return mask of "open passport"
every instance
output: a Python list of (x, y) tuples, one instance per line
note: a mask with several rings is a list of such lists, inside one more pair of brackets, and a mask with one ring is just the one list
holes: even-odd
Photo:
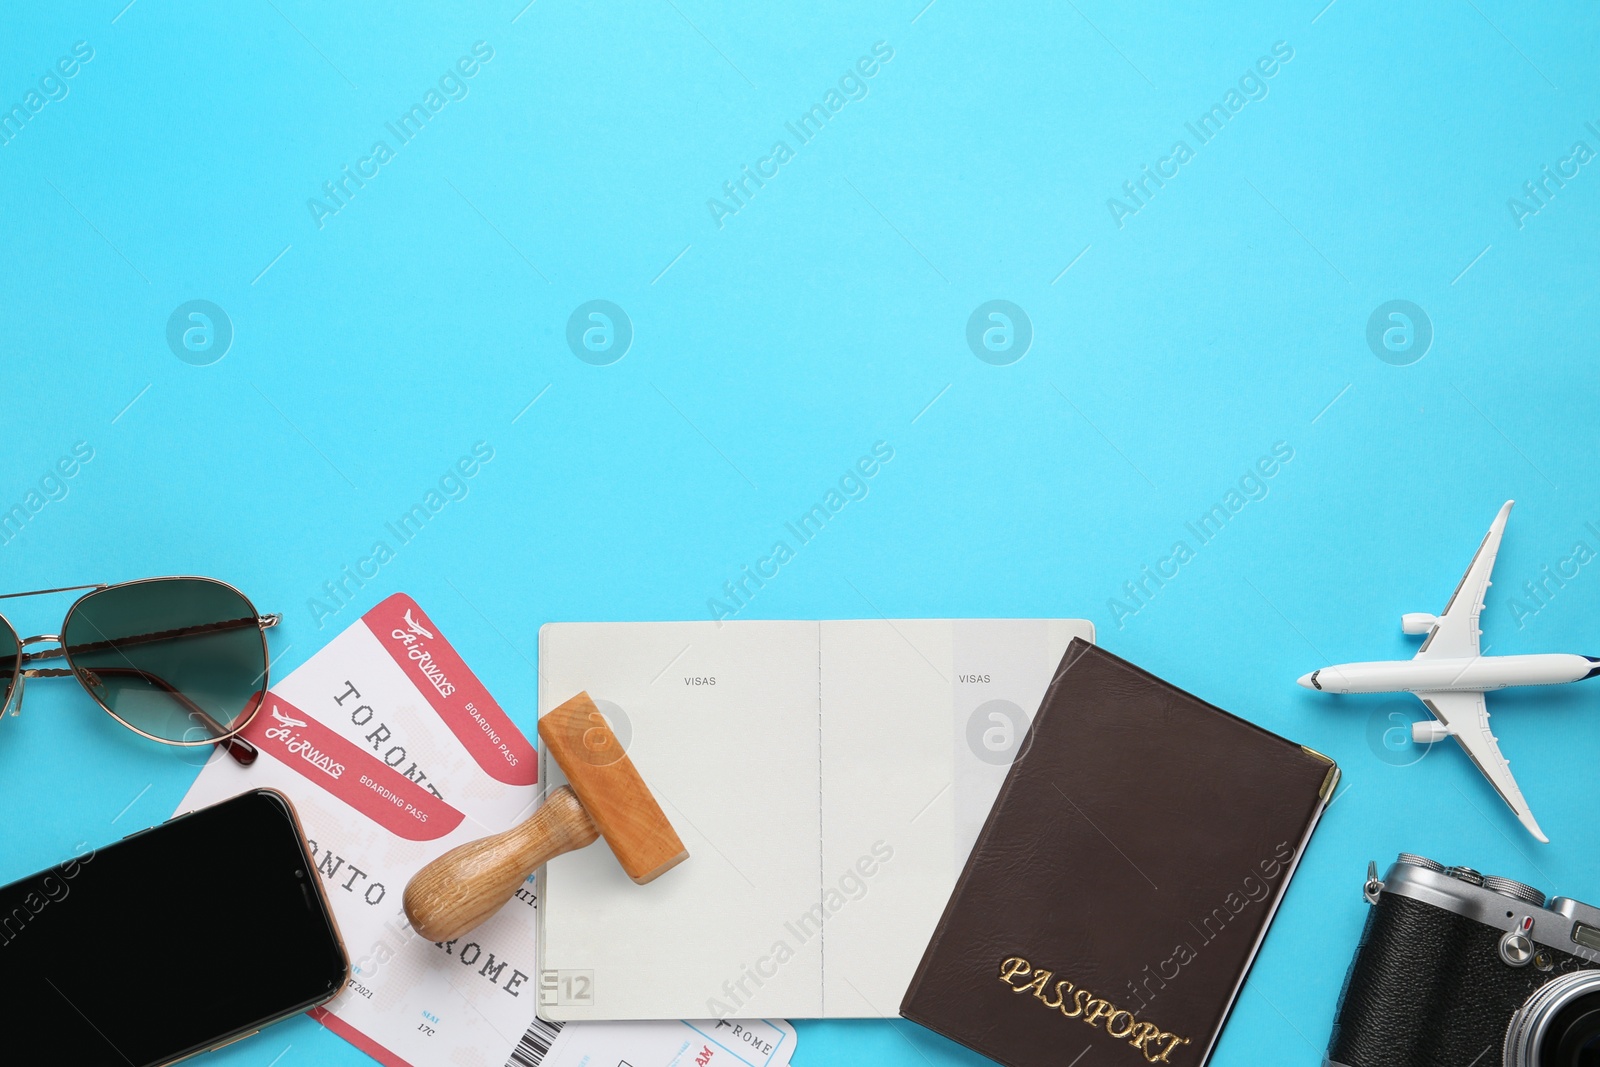
[[(539, 1014), (553, 1020), (767, 1017), (892, 1017), (1011, 761), (1070, 641), (1093, 636), (1090, 622), (1064, 619), (870, 620), (835, 621), (551, 623), (540, 629), (540, 713), (544, 714), (582, 690), (589, 693), (687, 848), (690, 858), (646, 886), (633, 885), (609, 850), (591, 846), (547, 863), (539, 914)], [(564, 782), (556, 761), (545, 758), (540, 775), (550, 788)]]

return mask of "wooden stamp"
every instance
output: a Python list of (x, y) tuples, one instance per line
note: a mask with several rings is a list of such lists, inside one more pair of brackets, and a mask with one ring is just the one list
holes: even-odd
[(588, 845), (603, 835), (626, 873), (638, 884), (647, 884), (688, 857), (686, 849), (650, 791), (587, 693), (580, 693), (539, 719), (538, 730), (541, 740), (571, 783), (553, 790), (531, 818), (510, 830), (456, 847), (428, 864), (411, 879), (404, 894), (404, 908), (413, 927), (430, 941), (449, 941), (479, 925), (506, 903), (532, 872), (554, 857)]

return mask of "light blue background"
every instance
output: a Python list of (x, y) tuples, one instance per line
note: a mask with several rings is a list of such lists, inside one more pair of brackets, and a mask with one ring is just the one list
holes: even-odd
[[(520, 724), (533, 725), (537, 627), (547, 620), (693, 618), (878, 440), (895, 456), (738, 617), (1089, 616), (1105, 646), (1216, 703), (1339, 759), (1347, 784), (1309, 852), (1215, 1056), (1216, 1064), (1317, 1063), (1365, 907), (1358, 892), (1367, 861), (1410, 849), (1600, 902), (1598, 690), (1586, 687), (1496, 695), (1494, 726), (1552, 845), (1529, 839), (1458, 750), (1387, 750), (1381, 732), (1421, 713), (1401, 698), (1334, 699), (1296, 689), (1295, 677), (1328, 661), (1408, 655), (1399, 613), (1440, 610), (1498, 506), (1517, 498), (1484, 620), (1492, 652), (1600, 651), (1600, 563), (1590, 563), (1518, 626), (1511, 599), (1581, 540), (1600, 551), (1594, 332), (1600, 164), (1588, 164), (1519, 228), (1507, 201), (1580, 140), (1600, 151), (1595, 6), (1470, 0), (1394, 8), (1369, 0), (1151, 10), (1104, 2), (721, 5), (704, 0), (468, 2), (446, 15), (268, 0), (225, 5), (114, 1), (0, 16), (0, 102), (9, 109), (80, 39), (95, 55), (0, 151), (0, 406), (7, 432), (0, 507), (18, 503), (77, 441), (95, 457), (0, 550), (7, 590), (182, 572), (220, 576), (287, 618), (271, 638), (280, 677), (389, 591), (410, 591), (441, 623)], [(0, 728), (4, 880), (168, 816), (195, 773), (194, 761), (123, 732), (68, 681), (34, 683), (23, 715)], [(309, 603), (479, 440), (495, 457), (344, 609), (320, 625)], [(797, 1064), (971, 1064), (979, 1058), (907, 1022), (801, 1023)], [(495, 57), (320, 230), (306, 202), (377, 139), (480, 39)], [(1277, 441), (1295, 456), (1149, 603), (1119, 624), (1108, 602), (1157, 559)], [(363, 1056), (302, 1018), (213, 1057), (215, 1064), (357, 1064)], [(964, 342), (968, 314), (988, 299), (1013, 300), (1032, 318), (1033, 347), (1010, 367), (980, 362)], [(592, 298), (615, 301), (632, 319), (633, 347), (610, 367), (580, 362), (564, 342), (569, 313)], [(215, 366), (181, 363), (164, 340), (169, 313), (192, 298), (224, 307), (236, 338)], [(1436, 334), (1420, 363), (1389, 366), (1366, 345), (1367, 316), (1390, 298), (1420, 304)], [(895, 54), (809, 145), (784, 131), (880, 40)], [(1294, 55), (1208, 145), (1185, 130), (1280, 40)], [(705, 203), (782, 137), (796, 155), (719, 229)], [(1119, 229), (1105, 202), (1183, 138), (1195, 156)], [(65, 598), (4, 606), (23, 633), (54, 632)]]

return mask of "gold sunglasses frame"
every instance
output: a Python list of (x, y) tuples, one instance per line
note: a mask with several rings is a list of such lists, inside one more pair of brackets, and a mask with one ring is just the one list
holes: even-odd
[[(261, 614), (247, 595), (233, 585), (222, 580), (198, 575), (168, 575), (115, 583), (93, 583), (13, 593), (0, 594), (0, 600), (85, 590), (67, 610), (58, 634), (43, 634), (24, 638), (5, 614), (0, 614), (0, 621), (16, 640), (18, 651), (6, 700), (0, 704), (0, 717), (20, 715), (25, 679), (41, 677), (73, 677), (97, 705), (123, 727), (149, 740), (175, 747), (223, 746), (237, 762), (247, 766), (255, 760), (256, 748), (238, 736), (259, 713), (269, 687), (271, 660), (265, 631), (281, 623), (281, 613)], [(158, 737), (127, 722), (96, 694), (82, 675), (90, 670), (73, 664), (70, 650), (61, 642), (77, 609), (88, 599), (106, 590), (176, 580), (201, 581), (224, 587), (238, 596), (249, 609), (261, 639), (263, 669), (260, 676), (260, 700), (230, 728), (224, 728), (175, 688), (158, 679), (169, 694), (190, 707), (191, 713), (200, 715), (218, 735), (192, 742)], [(60, 656), (68, 664), (66, 669), (28, 667), (30, 663)], [(35, 652), (27, 652), (27, 645), (53, 640), (57, 645)]]

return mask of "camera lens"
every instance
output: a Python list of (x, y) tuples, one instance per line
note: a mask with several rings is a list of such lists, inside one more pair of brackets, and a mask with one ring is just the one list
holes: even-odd
[(1584, 1013), (1564, 1035), (1553, 1055), (1543, 1055), (1541, 1062), (1556, 1067), (1600, 1067), (1600, 1002)]
[(1513, 1015), (1507, 1029), (1503, 1053), (1504, 1067), (1600, 1067), (1600, 970), (1584, 970), (1563, 975), (1543, 985)]

